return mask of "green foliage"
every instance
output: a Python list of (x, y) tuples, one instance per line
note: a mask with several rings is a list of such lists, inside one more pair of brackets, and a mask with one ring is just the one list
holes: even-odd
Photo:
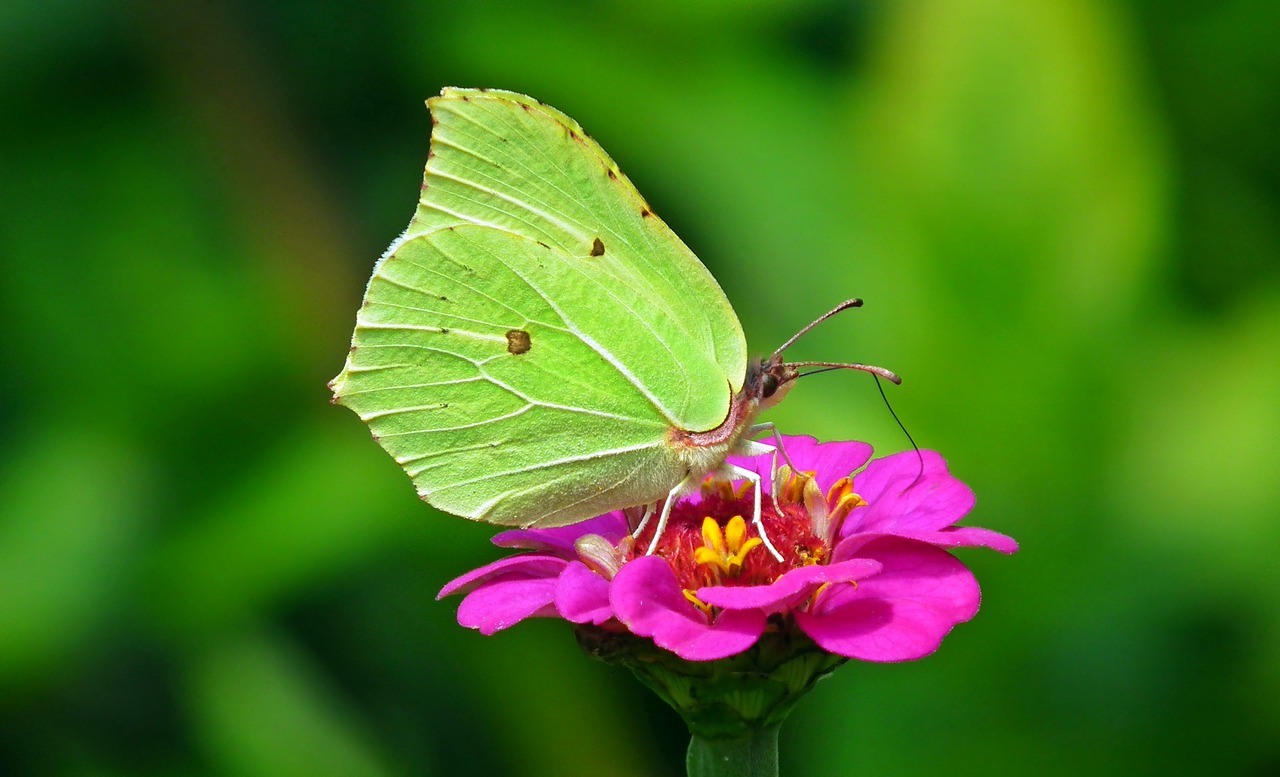
[[(445, 85), (505, 87), (539, 97), (579, 120), (720, 280), (754, 347), (767, 351), (829, 304), (856, 294), (869, 303), (810, 334), (791, 355), (882, 363), (907, 379), (889, 395), (921, 444), (939, 450), (978, 494), (978, 522), (1023, 541), (1013, 559), (966, 555), (986, 590), (984, 610), (929, 660), (904, 666), (846, 665), (799, 706), (782, 733), (783, 774), (1267, 774), (1280, 765), (1280, 590), (1275, 437), (1280, 425), (1280, 48), (1273, 43), (1280, 5), (1257, 0), (1202, 4), (1071, 2), (802, 3), (488, 4), (164, 4), (21, 0), (0, 10), (0, 339), (0, 772), (16, 774), (679, 774), (685, 741), (680, 721), (634, 682), (584, 658), (565, 628), (535, 622), (491, 639), (461, 630), (434, 593), (444, 581), (493, 557), (489, 528), (433, 513), (352, 415), (330, 406), (324, 383), (340, 369), (369, 269), (412, 212), (431, 128), (422, 101)], [(786, 432), (871, 440), (882, 453), (906, 447), (868, 380), (842, 373), (805, 380), (770, 417)]]

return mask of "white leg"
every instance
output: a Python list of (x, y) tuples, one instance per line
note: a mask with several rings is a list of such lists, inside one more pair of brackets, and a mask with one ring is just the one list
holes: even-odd
[[(784, 461), (791, 469), (794, 474), (798, 470), (790, 459), (776, 426), (771, 422), (763, 422), (752, 426), (747, 431), (746, 436), (753, 437), (767, 431), (771, 433), (775, 441), (773, 466), (771, 470), (771, 482), (776, 478), (776, 456), (780, 452)], [(775, 493), (777, 484), (773, 483)]]
[[(731, 453), (736, 456), (749, 457), (757, 457), (767, 454), (771, 454), (770, 481), (775, 478), (777, 450), (774, 446), (765, 443), (744, 438), (738, 441)], [(721, 466), (720, 472), (730, 472), (731, 465), (726, 464)], [(756, 426), (748, 430), (749, 434), (756, 432)], [(758, 478), (751, 477), (752, 482), (758, 482)], [(776, 497), (774, 506), (777, 507)]]
[[(788, 466), (795, 473), (796, 469), (789, 457), (776, 426), (770, 422), (764, 422), (751, 426), (735, 448), (734, 453), (738, 455), (749, 456), (755, 456), (771, 453), (770, 477), (771, 497), (775, 508), (781, 516), (782, 509), (778, 501), (779, 484), (777, 480), (777, 459), (779, 451)], [(766, 431), (771, 432), (776, 444), (772, 445), (747, 438), (754, 437)]]
[[(664, 503), (654, 535), (645, 555), (652, 555), (655, 551), (658, 543), (666, 527), (672, 507), (678, 498), (692, 491), (690, 484), (693, 473), (689, 473), (683, 480), (670, 490)], [(638, 528), (632, 536), (638, 536), (640, 532)], [(645, 521), (649, 520), (646, 515)]]
[(782, 561), (783, 557), (773, 545), (768, 537), (762, 522), (761, 495), (761, 477), (753, 471), (733, 465), (726, 465), (721, 470), (729, 479), (738, 478), (748, 480), (754, 484), (754, 513), (753, 522), (764, 545), (777, 560)]
[(632, 532), (632, 536), (639, 536), (647, 525), (649, 521), (652, 517), (656, 510), (656, 503), (651, 503), (646, 506), (641, 519), (637, 527)]
[[(732, 454), (751, 458), (768, 453), (772, 455), (770, 470), (771, 497), (778, 514), (782, 514), (776, 491), (777, 454), (781, 450), (784, 461), (795, 471), (795, 467), (789, 458), (782, 443), (781, 437), (773, 423), (765, 422), (751, 426), (734, 447)], [(754, 511), (753, 522), (764, 545), (777, 560), (782, 562), (783, 558), (768, 537), (762, 522), (761, 495), (762, 486), (760, 476), (753, 471), (726, 463), (715, 473), (727, 480), (742, 479), (750, 481), (754, 486)], [(646, 551), (646, 555), (653, 555), (667, 524), (672, 507), (679, 497), (691, 492), (696, 485), (690, 483), (692, 472), (670, 491), (664, 503), (652, 541)], [(639, 536), (654, 512), (654, 506), (650, 505), (632, 536)], [(765, 431), (771, 432), (777, 444), (773, 445), (748, 439)]]

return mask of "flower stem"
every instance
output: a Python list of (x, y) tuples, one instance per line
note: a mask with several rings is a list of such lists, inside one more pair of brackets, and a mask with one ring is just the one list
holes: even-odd
[(695, 734), (691, 738), (686, 761), (687, 777), (778, 777), (778, 742), (781, 722), (770, 726), (756, 730), (744, 737), (727, 739), (706, 739)]

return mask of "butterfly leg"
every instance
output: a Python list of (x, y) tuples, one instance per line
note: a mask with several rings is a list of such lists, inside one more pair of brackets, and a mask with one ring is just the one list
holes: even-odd
[[(771, 497), (775, 508), (780, 515), (782, 510), (778, 500), (779, 485), (778, 478), (777, 458), (780, 451), (784, 460), (794, 473), (795, 467), (788, 455), (776, 426), (770, 422), (764, 422), (750, 426), (744, 437), (737, 445), (734, 454), (748, 456), (755, 456), (771, 453), (770, 475)], [(766, 431), (771, 432), (775, 442), (774, 445), (750, 439)]]
[(754, 486), (754, 515), (753, 522), (764, 545), (778, 561), (783, 561), (783, 557), (773, 545), (767, 535), (762, 521), (761, 476), (754, 471), (733, 465), (726, 464), (720, 471), (730, 479), (738, 478), (750, 481)]
[(780, 489), (777, 480), (777, 456), (780, 451), (784, 461), (794, 474), (798, 471), (788, 454), (775, 424), (771, 422), (761, 422), (750, 427), (745, 436), (753, 437), (765, 432), (770, 432), (776, 444), (772, 446), (773, 458), (771, 469), (771, 476), (772, 492), (775, 507), (780, 510), (777, 500), (777, 493)]
[(639, 536), (642, 532), (656, 511), (656, 503), (651, 503), (646, 505), (640, 521), (636, 527), (632, 532), (632, 536)]
[[(665, 500), (654, 535), (645, 555), (652, 555), (655, 551), (659, 541), (666, 527), (672, 507), (682, 495), (691, 493), (697, 482), (693, 478), (691, 471), (681, 482), (671, 489)], [(639, 537), (640, 531), (638, 528), (632, 535)], [(648, 513), (642, 524), (648, 520)]]

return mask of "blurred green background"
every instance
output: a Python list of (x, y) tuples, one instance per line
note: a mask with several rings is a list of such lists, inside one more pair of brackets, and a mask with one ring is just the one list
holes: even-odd
[[(846, 666), (802, 704), (783, 733), (783, 773), (823, 775), (1280, 774), (1280, 478), (1275, 464), (1280, 413), (1280, 4), (1268, 1), (856, 2), (841, 0), (606, 3), (177, 3), (10, 0), (0, 11), (0, 302), (0, 773), (18, 775), (679, 775), (685, 739), (677, 718), (628, 677), (581, 656), (564, 624), (539, 620), (487, 639), (454, 624), (455, 601), (432, 601), (443, 582), (496, 556), (489, 528), (433, 513), (351, 412), (329, 405), (325, 382), (339, 371), (368, 271), (412, 215), (431, 127), (422, 101), (446, 85), (514, 88), (578, 118), (721, 281), (760, 353), (844, 297), (863, 296), (869, 304), (815, 331), (793, 356), (883, 363), (907, 378), (889, 396), (921, 445), (940, 450), (980, 497), (970, 522), (1015, 535), (1020, 554), (964, 553), (987, 592), (983, 611), (922, 663)], [(883, 453), (907, 447), (866, 376), (835, 374), (805, 382), (772, 417), (786, 432), (872, 440)]]

